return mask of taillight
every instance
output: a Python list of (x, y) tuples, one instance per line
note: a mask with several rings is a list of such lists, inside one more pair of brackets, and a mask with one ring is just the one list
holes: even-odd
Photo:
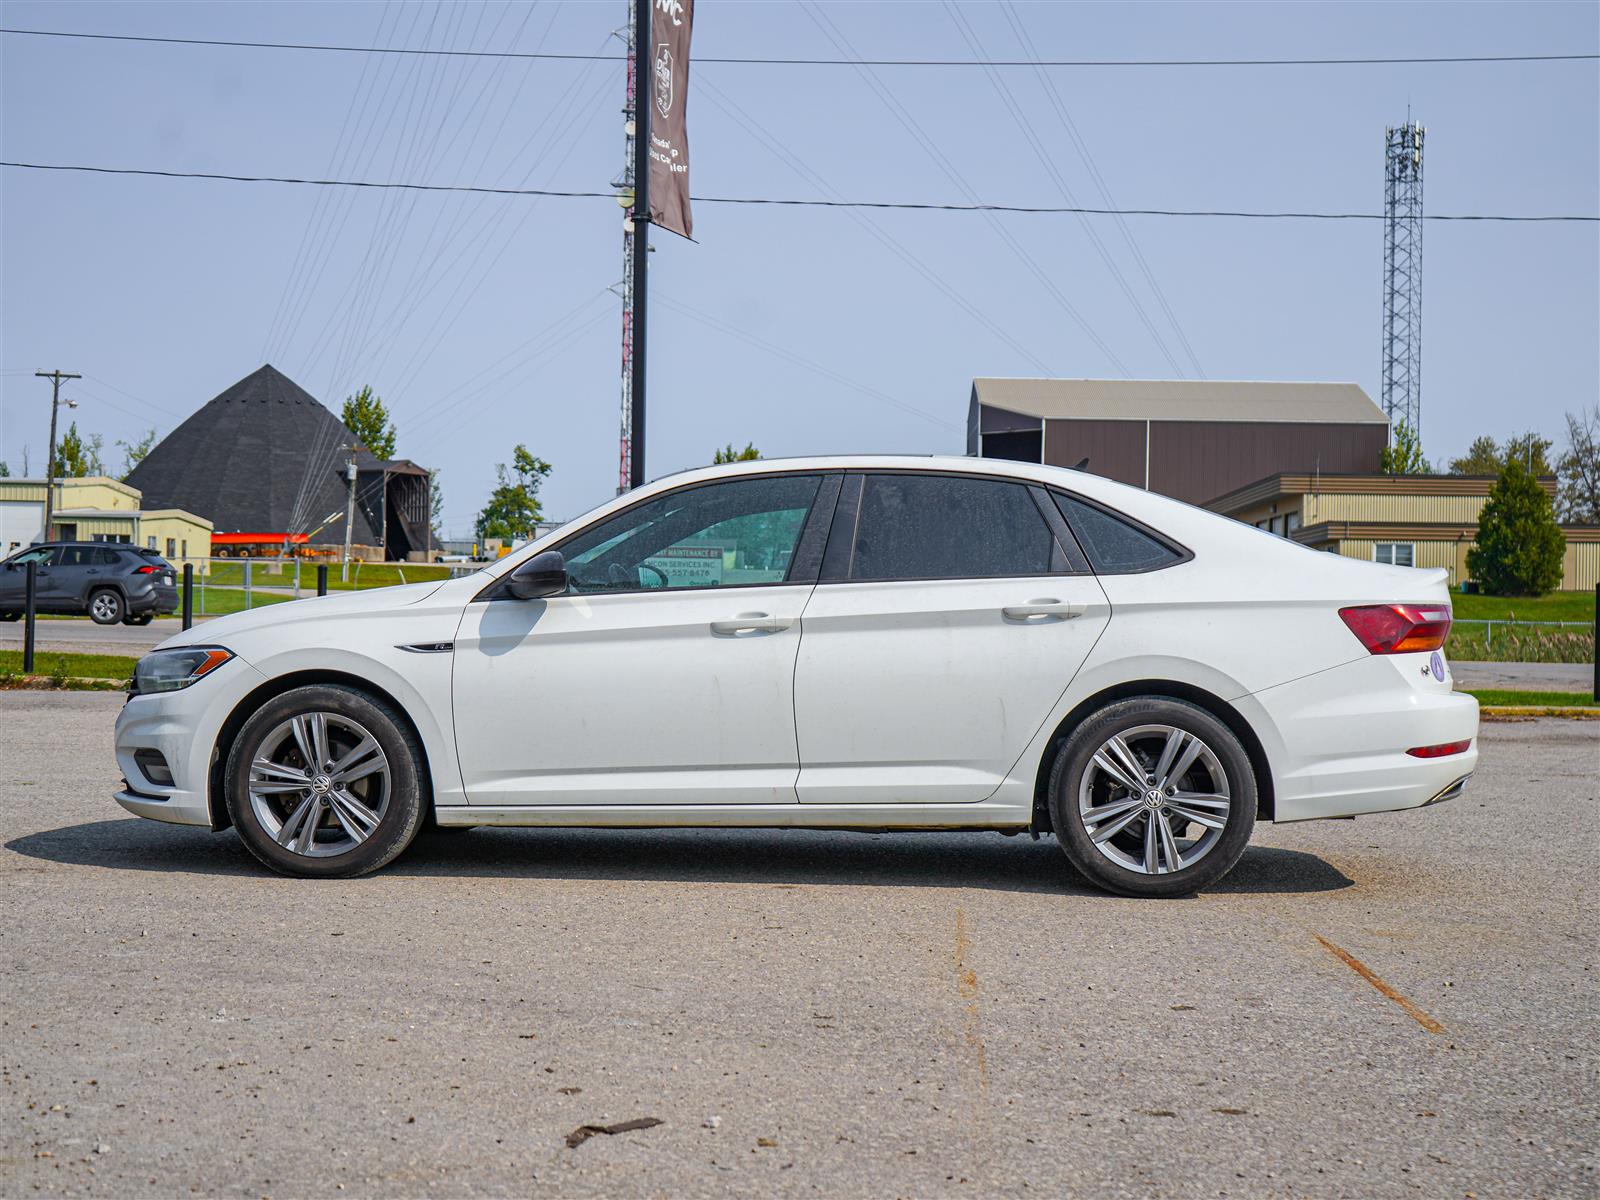
[(160, 568), (150, 565), (143, 565), (136, 568), (133, 573), (144, 575), (156, 573)]
[(1408, 755), (1420, 758), (1432, 758), (1448, 756), (1463, 753), (1471, 746), (1470, 739), (1456, 742), (1411, 748), (1406, 751)]
[(1350, 607), (1339, 610), (1345, 624), (1372, 654), (1391, 654), (1438, 650), (1444, 645), (1452, 624), (1451, 609), (1446, 605), (1393, 604)]

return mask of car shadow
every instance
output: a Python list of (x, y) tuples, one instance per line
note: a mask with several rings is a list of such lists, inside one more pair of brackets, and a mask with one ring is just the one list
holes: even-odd
[[(1006, 891), (1100, 894), (1071, 868), (1053, 840), (984, 833), (874, 832), (767, 829), (542, 829), (482, 828), (470, 831), (428, 831), (382, 875), (583, 880), (977, 888)], [(15, 838), (4, 845), (21, 856), (69, 865), (179, 873), (260, 876), (267, 874), (233, 834), (129, 818), (72, 825)], [(1298, 850), (1253, 846), (1212, 892), (1278, 894), (1332, 891), (1353, 886), (1353, 881), (1318, 856)]]

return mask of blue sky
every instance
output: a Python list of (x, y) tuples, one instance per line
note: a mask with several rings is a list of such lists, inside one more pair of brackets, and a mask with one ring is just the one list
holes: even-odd
[[(516, 441), (552, 462), (546, 512), (572, 516), (614, 492), (618, 414), (620, 211), (612, 201), (334, 193), (295, 187), (33, 173), (0, 170), (0, 458), (42, 466), (49, 403), (35, 368), (80, 371), (78, 424), (112, 444), (176, 422), (267, 358), (330, 406), (370, 382), (395, 412), (401, 454), (442, 470), (447, 532), (465, 532)], [(959, 452), (969, 384), (975, 374), (1161, 378), (1194, 371), (1184, 340), (1210, 379), (1354, 380), (1379, 395), (1381, 227), (1376, 223), (1128, 219), (1129, 232), (1178, 325), (1175, 330), (1117, 225), (1092, 219), (1114, 274), (1077, 217), (809, 210), (700, 205), (694, 245), (661, 233), (652, 261), (650, 475), (704, 463), (721, 443), (754, 441), (767, 455), (856, 451)], [(876, 84), (927, 132), (942, 163), (910, 134), (874, 86), (849, 67), (697, 66), (688, 99), (694, 190), (699, 194), (925, 200), (1062, 204), (1061, 180), (1087, 205), (1109, 194), (1121, 207), (1380, 210), (1384, 127), (1412, 113), (1427, 125), (1426, 202), (1429, 212), (1600, 212), (1600, 69), (1589, 63), (1059, 71), (1050, 74), (1093, 169), (1031, 70), (1001, 76), (1047, 163), (983, 70), (878, 68)], [(621, 168), (620, 65), (446, 60), (0, 37), (4, 157), (22, 161), (603, 190)], [(1600, 233), (1594, 225), (1431, 224), (1425, 241), (1423, 436), (1430, 457), (1445, 459), (1480, 434), (1535, 428), (1559, 439), (1564, 414), (1600, 395)], [(1014, 12), (1044, 58), (1309, 57), (1597, 52), (1600, 7), (1592, 4), (1016, 4)], [(6, 26), (184, 37), (595, 52), (625, 17), (624, 3), (10, 3)], [(838, 56), (831, 34), (865, 57), (932, 57), (1021, 56), (1005, 6), (937, 3), (821, 4), (700, 1), (694, 49), (703, 56)]]

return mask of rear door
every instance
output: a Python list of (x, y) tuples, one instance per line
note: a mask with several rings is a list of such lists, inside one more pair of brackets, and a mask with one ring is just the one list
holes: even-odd
[(794, 695), (801, 767), (797, 789), (802, 803), (963, 803), (983, 800), (997, 789), (1071, 681), (1109, 620), (1109, 604), (1059, 513), (1041, 488), (990, 476), (885, 471), (849, 476), (841, 495), (818, 586), (804, 612)]
[(49, 573), (47, 585), (42, 572), (40, 578), (40, 603), (58, 607), (69, 607), (75, 610), (84, 602), (91, 579), (90, 573), (94, 551), (94, 547), (81, 545), (67, 545), (60, 548), (56, 560)]

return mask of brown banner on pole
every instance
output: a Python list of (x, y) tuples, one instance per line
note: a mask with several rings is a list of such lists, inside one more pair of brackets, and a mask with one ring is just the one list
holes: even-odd
[(651, 223), (688, 238), (693, 236), (689, 192), (689, 154), (686, 133), (686, 113), (693, 0), (652, 0), (651, 77), (648, 199)]

